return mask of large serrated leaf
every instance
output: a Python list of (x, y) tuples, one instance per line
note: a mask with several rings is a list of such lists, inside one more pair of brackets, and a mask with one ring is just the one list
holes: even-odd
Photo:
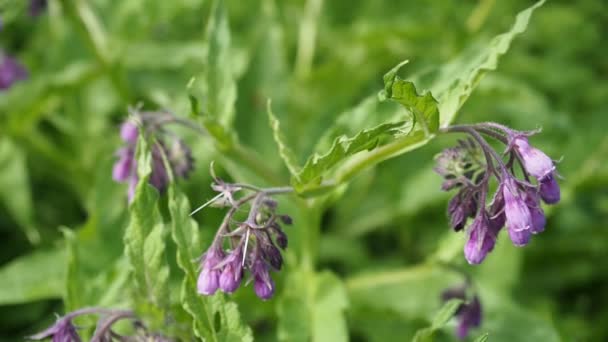
[(273, 114), (271, 106), (271, 101), (269, 100), (267, 104), (267, 111), (269, 122), (273, 132), (273, 136), (276, 144), (278, 148), (279, 154), (288, 169), (293, 176), (297, 176), (299, 174), (300, 170), (295, 154), (292, 150), (287, 144), (287, 140), (281, 130), (280, 125), (278, 118)]
[(223, 0), (215, 0), (212, 6), (211, 14), (207, 26), (207, 39), (208, 49), (206, 79), (207, 84), (206, 109), (206, 114), (219, 122), (225, 127), (229, 127), (233, 121), (235, 110), (234, 108), (237, 94), (235, 78), (233, 73), (230, 30), (225, 6)]
[[(177, 263), (185, 274), (181, 290), (181, 303), (185, 310), (191, 315), (195, 334), (202, 339), (212, 341), (253, 341), (251, 329), (242, 322), (236, 304), (226, 301), (221, 293), (211, 297), (204, 297), (198, 294), (196, 285), (198, 272), (195, 261), (202, 253), (197, 223), (187, 214), (191, 212), (189, 202), (185, 195), (171, 185), (168, 191), (169, 201), (169, 208), (172, 224), (172, 237), (177, 246)], [(214, 318), (217, 312), (220, 317), (220, 330), (215, 329)]]
[(293, 341), (336, 342), (348, 340), (348, 331), (345, 320), (344, 312), (348, 306), (348, 298), (343, 283), (333, 274), (329, 272), (315, 273), (302, 270), (298, 272), (293, 272), (289, 275), (288, 282), (278, 307), (279, 316), (278, 339), (282, 341)]
[(158, 192), (147, 183), (151, 174), (151, 155), (148, 143), (144, 137), (140, 136), (138, 143), (137, 153), (138, 175), (139, 179), (133, 200), (129, 208), (130, 219), (124, 235), (125, 253), (128, 257), (134, 281), (137, 309), (152, 317), (154, 323), (158, 325), (162, 324), (163, 318), (168, 310), (170, 301), (168, 283), (169, 270), (165, 254), (165, 228), (158, 207)]
[(507, 52), (514, 38), (526, 31), (531, 16), (535, 10), (544, 4), (545, 0), (541, 0), (532, 6), (518, 13), (514, 23), (510, 30), (494, 37), (489, 44), (480, 48), (476, 46), (464, 52), (458, 57), (440, 69), (438, 78), (434, 81), (430, 88), (431, 92), (439, 99), (439, 110), (441, 114), (440, 127), (446, 127), (454, 120), (458, 111), (466, 101), (486, 73), (497, 68), (499, 58)]
[(411, 121), (401, 121), (381, 124), (372, 128), (362, 130), (354, 136), (350, 137), (343, 135), (336, 138), (328, 152), (321, 155), (315, 154), (309, 158), (298, 174), (292, 178), (292, 183), (298, 192), (303, 192), (320, 185), (324, 173), (349, 157), (359, 152), (374, 149), (382, 138), (406, 135), (410, 131), (411, 125)]

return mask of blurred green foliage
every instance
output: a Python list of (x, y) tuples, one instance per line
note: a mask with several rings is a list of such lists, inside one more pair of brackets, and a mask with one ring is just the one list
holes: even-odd
[[(0, 95), (0, 341), (16, 341), (54, 322), (54, 315), (85, 306), (132, 307), (147, 314), (148, 323), (185, 340), (194, 336), (206, 336), (215, 330), (220, 339), (274, 341), (400, 341), (418, 337), (452, 342), (455, 320), (447, 320), (439, 298), (442, 289), (463, 282), (461, 275), (445, 267), (447, 263), (472, 276), (484, 307), (484, 322), (471, 339), (488, 335), (488, 341), (608, 341), (608, 247), (608, 136), (606, 132), (608, 104), (608, 6), (603, 0), (550, 1), (534, 12), (526, 31), (513, 38), (510, 48), (494, 37), (511, 29), (517, 13), (534, 4), (529, 1), (370, 1), (274, 0), (217, 2), (198, 0), (163, 1), (49, 0), (47, 11), (38, 17), (29, 17), (22, 1), (0, 1), (1, 49), (25, 63), (31, 76)], [(462, 255), (463, 235), (450, 232), (444, 212), (449, 195), (440, 191), (441, 179), (432, 172), (434, 155), (455, 140), (447, 136), (430, 140), (428, 133), (408, 136), (418, 149), (376, 165), (352, 170), (363, 150), (391, 146), (403, 133), (422, 129), (397, 103), (377, 101), (377, 93), (384, 88), (383, 75), (403, 60), (410, 60), (398, 73), (422, 95), (429, 89), (439, 102), (439, 123), (497, 121), (523, 130), (543, 127), (532, 143), (559, 159), (563, 201), (548, 211), (547, 230), (524, 249), (513, 247), (504, 235), (482, 266), (468, 266)], [(261, 303), (249, 286), (228, 297), (200, 298), (193, 293), (196, 270), (190, 262), (205, 250), (222, 216), (221, 210), (207, 209), (193, 221), (184, 215), (188, 209), (212, 197), (208, 164), (216, 159), (225, 177), (264, 186), (292, 184), (315, 191), (316, 200), (281, 198), (281, 206), (295, 218), (284, 270), (274, 274), (278, 288), (275, 299)], [(119, 143), (118, 126), (131, 106), (169, 110), (184, 118), (191, 114), (190, 95), (206, 115), (198, 119), (211, 134), (206, 139), (186, 130), (180, 132), (193, 148), (197, 169), (193, 176), (160, 196), (141, 183), (135, 207), (128, 208), (123, 185), (112, 182), (111, 169)], [(138, 307), (146, 277), (155, 277), (154, 307)], [(323, 174), (346, 182), (336, 189), (318, 189)], [(498, 68), (481, 79), (478, 70), (492, 70), (499, 54)], [(168, 327), (160, 323), (169, 312), (175, 324)], [(375, 129), (363, 138), (356, 138), (361, 129)], [(94, 322), (84, 320), (79, 324), (89, 328)]]

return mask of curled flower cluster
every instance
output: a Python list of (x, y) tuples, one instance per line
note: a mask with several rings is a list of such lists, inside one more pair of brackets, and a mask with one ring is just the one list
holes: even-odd
[[(436, 157), (437, 166), (434, 170), (444, 178), (442, 189), (446, 191), (453, 190), (459, 191), (448, 203), (448, 212), (451, 227), (456, 231), (462, 230), (470, 217), (472, 221), (467, 230), (468, 240), (464, 248), (465, 257), (470, 264), (480, 264), (495, 245), (498, 233), (506, 225), (509, 236), (515, 246), (524, 246), (529, 242), (532, 235), (544, 231), (546, 220), (541, 204), (541, 200), (547, 204), (554, 204), (560, 201), (560, 189), (556, 180), (557, 176), (554, 161), (544, 153), (530, 145), (528, 137), (538, 132), (520, 132), (495, 123), (481, 123), (483, 124), (454, 126), (446, 128), (444, 132), (459, 132), (466, 133), (471, 137), (467, 140), (459, 142), (458, 146), (446, 149)], [(482, 134), (493, 138), (505, 144), (506, 148), (502, 157), (487, 143)], [(487, 202), (490, 179), (497, 178), (498, 186), (489, 204)], [(521, 169), (519, 178), (516, 166)]]
[[(122, 124), (120, 131), (120, 135), (125, 145), (116, 152), (118, 158), (113, 168), (113, 179), (118, 182), (128, 182), (128, 199), (132, 200), (138, 180), (137, 169), (137, 163), (135, 159), (136, 148), (140, 129), (144, 130), (145, 134), (154, 136), (155, 142), (151, 148), (152, 160), (152, 170), (149, 183), (161, 192), (165, 190), (170, 180), (169, 172), (165, 166), (165, 158), (171, 168), (170, 172), (176, 177), (187, 178), (194, 167), (194, 161), (191, 150), (181, 139), (169, 134), (165, 126), (170, 123), (182, 123), (170, 113), (162, 112), (148, 112), (142, 113), (134, 112), (129, 119)], [(171, 145), (167, 145), (165, 141), (166, 137), (172, 138)]]
[[(77, 316), (92, 315), (98, 315), (99, 317), (95, 331), (90, 340), (91, 342), (120, 341), (140, 341), (163, 342), (170, 342), (174, 340), (157, 333), (150, 332), (144, 324), (129, 310), (109, 309), (92, 307), (77, 310), (60, 317), (52, 326), (41, 332), (28, 337), (31, 340), (41, 340), (49, 338), (54, 342), (80, 342), (81, 338), (76, 327), (72, 322)], [(134, 335), (130, 336), (121, 335), (112, 329), (114, 324), (126, 318), (132, 322), (135, 329)]]
[[(216, 197), (197, 209), (192, 214), (210, 204), (221, 207), (228, 207), (229, 209), (208, 250), (201, 258), (201, 270), (197, 284), (198, 292), (203, 295), (213, 295), (218, 289), (226, 293), (232, 293), (238, 289), (242, 282), (245, 270), (249, 270), (255, 293), (260, 298), (264, 300), (270, 299), (274, 294), (276, 288), (269, 271), (278, 271), (282, 268), (283, 262), (281, 251), (287, 248), (288, 242), (287, 236), (282, 229), (281, 224), (292, 225), (292, 219), (286, 215), (277, 214), (277, 202), (270, 197), (276, 194), (291, 192), (293, 188), (280, 188), (260, 189), (249, 185), (227, 183), (214, 176), (214, 182), (211, 187), (219, 193)], [(250, 204), (249, 212), (246, 219), (241, 222), (235, 220), (234, 216), (242, 206)], [(235, 195), (242, 190), (248, 190), (254, 192), (236, 199)]]
[(481, 326), (482, 316), (482, 310), (481, 303), (478, 296), (467, 292), (472, 292), (471, 290), (467, 291), (469, 286), (465, 285), (446, 289), (441, 296), (441, 300), (445, 302), (451, 299), (460, 299), (464, 301), (464, 303), (460, 305), (455, 314), (458, 320), (458, 324), (456, 329), (456, 333), (459, 338), (463, 339), (467, 336), (470, 329)]

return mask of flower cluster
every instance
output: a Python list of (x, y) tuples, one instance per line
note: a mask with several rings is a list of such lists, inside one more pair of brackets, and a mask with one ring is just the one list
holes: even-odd
[(22, 80), (27, 79), (28, 74), (25, 68), (16, 60), (6, 55), (2, 55), (4, 56), (0, 56), (0, 90), (4, 90), (8, 89), (16, 82)]
[(468, 286), (464, 285), (447, 289), (442, 293), (441, 298), (443, 302), (453, 299), (460, 299), (464, 301), (464, 303), (460, 305), (456, 312), (456, 316), (458, 319), (458, 324), (456, 329), (456, 333), (459, 338), (463, 339), (467, 336), (470, 329), (481, 326), (482, 316), (482, 312), (481, 303), (477, 295), (466, 293), (471, 291), (467, 291)]
[[(116, 152), (118, 158), (113, 168), (113, 179), (118, 182), (128, 182), (128, 197), (130, 202), (133, 198), (136, 186), (138, 182), (137, 165), (135, 157), (140, 128), (148, 136), (153, 136), (155, 142), (151, 147), (152, 161), (152, 170), (149, 183), (161, 192), (165, 190), (170, 180), (170, 171), (175, 177), (187, 178), (194, 167), (194, 161), (190, 148), (180, 139), (168, 134), (165, 126), (170, 123), (181, 122), (171, 114), (164, 112), (148, 112), (142, 113), (134, 112), (128, 120), (121, 125), (120, 135), (125, 145)], [(165, 141), (166, 136), (172, 138), (171, 145), (167, 145)], [(165, 159), (171, 169), (167, 170)]]
[[(31, 340), (41, 340), (49, 338), (54, 342), (80, 342), (81, 338), (77, 329), (72, 322), (77, 316), (92, 315), (98, 315), (99, 317), (95, 331), (91, 339), (92, 342), (114, 341), (114, 340), (125, 341), (140, 341), (163, 342), (170, 342), (174, 340), (157, 333), (150, 332), (142, 322), (129, 310), (109, 309), (92, 307), (77, 310), (60, 317), (52, 326), (41, 332), (28, 337)], [(133, 336), (128, 336), (122, 335), (113, 330), (113, 325), (117, 322), (126, 319), (130, 320), (133, 324), (135, 332)]]
[[(529, 242), (532, 235), (542, 232), (545, 228), (546, 220), (541, 204), (541, 200), (547, 204), (556, 204), (560, 199), (560, 189), (556, 180), (557, 176), (554, 161), (544, 153), (530, 145), (528, 137), (537, 132), (520, 132), (495, 123), (483, 123), (469, 126), (452, 126), (445, 129), (446, 132), (462, 132), (470, 135), (470, 139), (459, 142), (458, 146), (446, 149), (436, 157), (437, 166), (434, 170), (444, 178), (442, 189), (446, 191), (456, 189), (457, 193), (448, 203), (448, 211), (451, 227), (456, 231), (462, 230), (470, 217), (472, 221), (467, 230), (468, 240), (464, 248), (465, 257), (470, 264), (480, 264), (494, 247), (498, 233), (506, 225), (509, 236), (515, 246), (524, 246)], [(487, 143), (481, 134), (494, 138), (507, 146), (502, 157)], [(499, 184), (491, 200), (487, 203), (491, 178), (496, 178)]]
[[(222, 207), (230, 207), (211, 245), (207, 251), (201, 258), (201, 270), (197, 284), (198, 292), (203, 295), (213, 295), (218, 289), (226, 293), (231, 293), (237, 290), (242, 282), (245, 270), (249, 270), (255, 293), (260, 298), (264, 300), (270, 299), (275, 291), (275, 285), (269, 271), (278, 271), (282, 268), (283, 262), (281, 251), (287, 248), (288, 242), (287, 236), (282, 229), (281, 224), (292, 225), (292, 219), (286, 215), (277, 214), (277, 202), (271, 198), (272, 195), (291, 191), (291, 188), (282, 188), (260, 189), (248, 185), (226, 183), (215, 176), (212, 188), (220, 194), (194, 212), (209, 204)], [(243, 222), (236, 221), (234, 216), (242, 206), (250, 203), (249, 213)], [(235, 194), (243, 190), (250, 190), (254, 193), (236, 199)]]

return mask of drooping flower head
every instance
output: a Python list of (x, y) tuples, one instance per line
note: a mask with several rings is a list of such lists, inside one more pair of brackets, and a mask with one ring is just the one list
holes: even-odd
[(72, 316), (66, 316), (66, 317), (58, 319), (56, 323), (47, 329), (35, 335), (29, 336), (29, 339), (34, 340), (40, 340), (44, 339), (49, 338), (54, 342), (80, 342), (81, 340), (74, 325), (72, 323)]
[[(229, 207), (229, 210), (212, 243), (204, 257), (198, 285), (199, 293), (205, 295), (212, 295), (219, 289), (226, 293), (231, 293), (237, 290), (241, 283), (246, 271), (249, 271), (250, 279), (247, 283), (252, 281), (254, 290), (257, 296), (263, 300), (269, 300), (275, 293), (275, 284), (269, 272), (274, 271), (280, 271), (283, 264), (283, 257), (280, 251), (287, 248), (288, 242), (287, 236), (282, 229), (281, 224), (291, 225), (291, 217), (276, 212), (278, 205), (264, 190), (249, 186), (226, 183), (212, 173), (214, 180), (212, 187), (219, 194), (192, 213), (196, 212), (208, 205)], [(234, 217), (240, 207), (246, 204), (250, 205), (249, 212), (245, 221), (239, 222)], [(245, 189), (254, 190), (254, 194), (238, 198), (237, 193)], [(224, 250), (224, 246), (232, 247)]]
[[(435, 169), (444, 179), (442, 190), (458, 189), (457, 193), (448, 203), (448, 212), (451, 227), (456, 231), (464, 230), (469, 218), (475, 218), (466, 231), (469, 236), (464, 249), (466, 260), (472, 264), (480, 264), (494, 247), (499, 231), (506, 225), (509, 237), (515, 246), (524, 246), (528, 244), (532, 235), (545, 231), (546, 219), (541, 203), (554, 204), (560, 200), (560, 190), (556, 180), (556, 168), (553, 160), (540, 150), (530, 145), (528, 137), (537, 132), (520, 132), (496, 123), (482, 123), (474, 125), (461, 125), (445, 128), (445, 132), (457, 132), (469, 134), (471, 139), (459, 142), (458, 146), (444, 150), (436, 159), (438, 165)], [(507, 146), (503, 156), (499, 155), (483, 136), (486, 135)], [(492, 178), (496, 180), (497, 188), (491, 203), (487, 205), (486, 200)], [(518, 164), (522, 172), (516, 172)]]
[[(148, 182), (161, 192), (166, 189), (171, 179), (170, 174), (174, 175), (174, 178), (187, 178), (194, 167), (194, 161), (190, 149), (181, 139), (167, 133), (166, 125), (176, 121), (172, 114), (164, 112), (141, 112), (133, 111), (132, 115), (120, 126), (120, 136), (125, 145), (116, 152), (118, 159), (113, 168), (113, 179), (118, 182), (125, 182), (129, 184), (128, 193), (129, 202), (133, 197), (138, 180), (137, 169), (137, 163), (135, 159), (138, 137), (141, 129), (147, 136), (153, 136), (154, 142), (151, 148), (152, 171)], [(173, 139), (171, 147), (167, 148), (165, 141), (168, 137)], [(168, 170), (166, 165), (170, 166)]]
[(5, 55), (0, 56), (0, 90), (5, 90), (11, 87), (16, 81), (24, 80), (28, 78), (28, 74), (26, 70), (23, 65), (13, 58)]
[(458, 322), (456, 333), (459, 338), (463, 339), (467, 337), (470, 329), (475, 328), (480, 326), (482, 321), (482, 312), (481, 303), (478, 296), (476, 295), (467, 294), (467, 285), (447, 289), (442, 294), (442, 300), (447, 301), (451, 299), (460, 299), (465, 301), (457, 310), (456, 315)]

